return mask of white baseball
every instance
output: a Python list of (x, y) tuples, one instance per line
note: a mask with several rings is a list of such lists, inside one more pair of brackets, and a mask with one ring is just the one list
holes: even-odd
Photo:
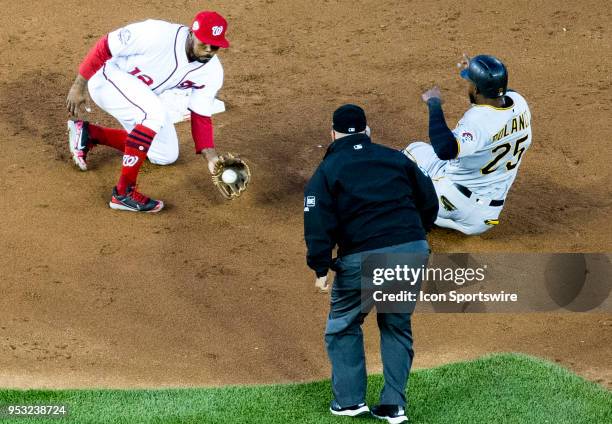
[(236, 182), (238, 176), (236, 172), (232, 169), (228, 169), (223, 172), (221, 177), (223, 182), (227, 184), (231, 184), (235, 182)]

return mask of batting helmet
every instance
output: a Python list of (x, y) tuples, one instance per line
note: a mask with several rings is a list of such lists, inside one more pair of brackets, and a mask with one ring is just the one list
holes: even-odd
[(506, 68), (502, 62), (494, 56), (486, 55), (478, 55), (471, 59), (467, 68), (461, 71), (461, 77), (474, 83), (480, 93), (487, 98), (496, 98), (504, 96), (507, 90), (508, 76)]

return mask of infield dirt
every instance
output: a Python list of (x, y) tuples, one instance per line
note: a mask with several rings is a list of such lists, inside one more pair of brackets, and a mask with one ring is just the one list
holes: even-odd
[[(503, 59), (509, 68), (511, 86), (526, 96), (532, 111), (533, 140), (505, 206), (499, 227), (480, 237), (467, 237), (445, 230), (433, 230), (429, 239), (435, 252), (612, 252), (610, 150), (612, 93), (611, 10), (607, 1), (399, 1), (152, 1), (136, 6), (130, 2), (41, 1), (32, 6), (1, 0), (0, 129), (3, 135), (0, 162), (0, 249), (0, 387), (136, 387), (191, 386), (312, 380), (330, 375), (322, 337), (329, 300), (314, 290), (314, 275), (305, 267), (302, 227), (302, 188), (323, 155), (328, 139), (331, 112), (347, 100), (365, 106), (375, 140), (400, 149), (411, 140), (427, 138), (427, 114), (419, 94), (435, 82), (442, 86), (448, 122), (453, 126), (469, 104), (455, 65), (462, 53), (492, 53)], [(202, 8), (218, 10), (228, 18), (231, 49), (222, 52), (226, 83), (220, 94), (228, 110), (214, 118), (218, 150), (238, 152), (252, 164), (253, 183), (246, 195), (233, 203), (224, 202), (212, 186), (204, 161), (194, 155), (188, 124), (178, 125), (182, 155), (176, 164), (165, 168), (146, 164), (139, 181), (143, 192), (162, 199), (170, 206), (156, 217), (110, 211), (107, 204), (119, 170), (120, 156), (109, 149), (94, 149), (87, 174), (78, 172), (67, 156), (65, 98), (81, 59), (98, 37), (125, 24), (149, 18), (186, 23)], [(612, 387), (612, 315), (590, 314), (467, 315), (415, 314), (416, 367), (426, 367), (500, 351), (519, 351), (547, 358), (605, 386)], [(370, 372), (380, 370), (375, 322), (369, 318), (365, 330)], [(87, 119), (116, 127), (114, 120), (95, 108)]]

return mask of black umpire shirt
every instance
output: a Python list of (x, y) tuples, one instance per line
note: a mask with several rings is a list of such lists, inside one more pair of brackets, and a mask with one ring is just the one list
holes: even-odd
[(417, 165), (399, 151), (374, 143), (366, 134), (354, 134), (334, 141), (329, 147), (324, 158), (306, 187), (304, 202), (304, 228), (307, 247), (307, 265), (316, 272), (318, 277), (326, 275), (332, 263), (332, 251), (337, 244), (339, 257), (354, 253), (425, 239), (437, 216), (438, 208), (438, 199), (431, 180), (421, 172)]

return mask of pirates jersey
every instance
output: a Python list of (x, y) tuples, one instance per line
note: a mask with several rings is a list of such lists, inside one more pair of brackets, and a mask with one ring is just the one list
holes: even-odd
[(453, 182), (466, 186), (473, 192), (492, 199), (504, 199), (516, 177), (518, 169), (525, 152), (531, 144), (532, 136), (530, 123), (531, 115), (526, 101), (519, 93), (508, 91), (507, 96), (512, 99), (512, 104), (504, 109), (485, 105), (474, 105), (466, 112), (453, 131), (457, 142), (459, 151), (456, 159), (448, 161), (444, 172)]

